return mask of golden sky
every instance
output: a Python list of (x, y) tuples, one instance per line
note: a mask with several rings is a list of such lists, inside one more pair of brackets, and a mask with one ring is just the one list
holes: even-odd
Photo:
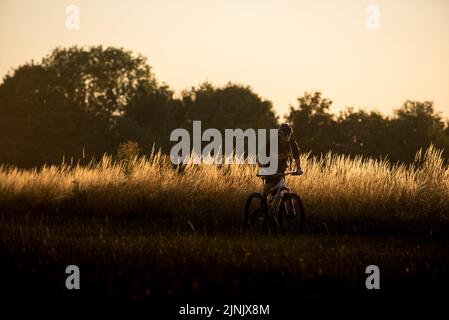
[[(208, 80), (217, 86), (231, 81), (249, 85), (261, 96), (272, 101), (277, 112), (281, 117), (304, 91), (320, 90), (335, 102), (332, 111), (336, 112), (350, 106), (374, 109), (389, 114), (406, 100), (434, 100), (436, 109), (449, 118), (449, 0), (340, 0), (289, 1), (285, 0), (85, 0), (62, 1), (54, 0), (0, 0), (0, 76), (31, 59), (39, 60), (57, 46), (92, 45), (117, 46), (143, 54), (147, 57), (159, 81), (168, 83), (172, 89), (179, 91)], [(66, 7), (72, 3), (80, 8), (80, 30), (66, 29)], [(379, 30), (367, 29), (367, 19), (372, 19), (372, 11), (366, 11), (369, 4), (379, 7)]]

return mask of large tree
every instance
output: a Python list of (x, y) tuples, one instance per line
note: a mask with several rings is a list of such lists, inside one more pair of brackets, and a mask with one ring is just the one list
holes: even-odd
[(373, 111), (369, 112), (362, 110), (356, 111), (352, 108), (348, 108), (335, 119), (329, 110), (332, 102), (327, 99), (323, 99), (320, 92), (312, 92), (298, 98), (298, 107), (291, 107), (286, 119), (293, 125), (295, 138), (299, 141), (301, 148), (305, 151), (312, 150), (313, 154), (318, 154), (329, 151), (351, 155), (361, 155), (378, 158), (385, 157), (392, 161), (409, 162), (413, 161), (416, 153), (421, 148), (425, 149), (432, 144), (439, 148), (449, 149), (449, 130), (439, 113), (435, 112), (432, 102), (406, 101), (401, 108), (397, 109), (392, 117), (385, 117), (378, 112)]
[(375, 111), (368, 112), (362, 109), (356, 111), (352, 108), (347, 108), (345, 111), (341, 112), (337, 120), (338, 132), (335, 138), (336, 143), (333, 151), (340, 153), (362, 155), (379, 158), (386, 155), (388, 139), (391, 139), (390, 132), (390, 126), (389, 119), (385, 117), (380, 113)]
[(145, 151), (154, 146), (168, 152), (170, 144), (169, 136), (172, 130), (179, 128), (186, 127), (187, 123), (186, 116), (179, 99), (174, 98), (174, 92), (165, 85), (155, 86), (149, 83), (141, 83), (134, 97), (129, 102), (122, 117), (119, 120), (119, 127), (120, 135), (123, 139), (137, 141)]
[(43, 59), (42, 66), (54, 70), (64, 90), (65, 96), (68, 102), (89, 113), (91, 117), (107, 121), (111, 126), (115, 125), (117, 117), (122, 115), (126, 106), (136, 93), (137, 89), (142, 83), (155, 87), (156, 81), (147, 62), (145, 57), (119, 48), (97, 46), (86, 49), (74, 46), (66, 49), (56, 49), (48, 56)]
[(183, 93), (182, 100), (184, 111), (189, 121), (196, 120), (201, 120), (203, 128), (216, 128), (222, 131), (227, 128), (255, 129), (262, 128), (273, 128), (277, 126), (277, 118), (274, 112), (271, 101), (265, 100), (256, 94), (250, 87), (237, 84), (229, 83), (222, 87), (215, 87), (211, 84), (206, 82)]
[(84, 148), (86, 157), (100, 156), (105, 152), (113, 152), (120, 139), (117, 127), (117, 121), (122, 115), (130, 100), (134, 98), (140, 86), (155, 86), (155, 81), (145, 58), (122, 49), (98, 47), (85, 48), (73, 47), (66, 49), (57, 48), (39, 64), (27, 64), (18, 68), (4, 78), (0, 88), (0, 121), (2, 133), (0, 137), (0, 161), (25, 166), (30, 166), (48, 163), (59, 163), (63, 156), (79, 158)]
[(408, 162), (413, 160), (416, 152), (421, 148), (426, 148), (432, 144), (440, 148), (449, 148), (449, 138), (445, 133), (445, 124), (440, 114), (435, 112), (433, 102), (429, 101), (420, 102), (407, 100), (399, 109), (395, 110), (393, 119), (391, 121), (391, 125), (390, 136), (388, 140), (390, 143), (388, 151), (392, 158)]
[(285, 118), (292, 126), (294, 131), (293, 136), (299, 143), (301, 149), (305, 151), (311, 150), (315, 153), (324, 153), (335, 148), (335, 137), (337, 130), (333, 114), (329, 111), (333, 101), (323, 98), (321, 92), (305, 92), (303, 96), (297, 98), (298, 106), (290, 106), (290, 112)]

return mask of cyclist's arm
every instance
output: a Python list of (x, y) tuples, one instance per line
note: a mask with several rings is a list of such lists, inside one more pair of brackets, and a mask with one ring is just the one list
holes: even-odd
[(295, 161), (296, 167), (297, 167), (297, 171), (302, 171), (301, 167), (300, 158), (300, 153), (298, 145), (295, 139), (291, 138), (290, 143), (291, 148), (292, 156)]
[(301, 165), (300, 162), (300, 158), (299, 158), (295, 159), (295, 160), (297, 171), (302, 171)]

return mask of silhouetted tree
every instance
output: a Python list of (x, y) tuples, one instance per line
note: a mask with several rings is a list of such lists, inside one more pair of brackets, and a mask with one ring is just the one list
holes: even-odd
[(64, 89), (64, 93), (68, 102), (87, 112), (92, 117), (103, 120), (114, 126), (117, 118), (123, 113), (126, 106), (136, 93), (137, 89), (143, 82), (155, 86), (156, 81), (151, 73), (151, 69), (147, 62), (145, 57), (117, 48), (97, 46), (86, 49), (75, 46), (67, 49), (56, 49), (48, 56), (43, 59), (42, 65), (53, 70), (60, 80), (60, 84)]
[[(138, 143), (145, 154), (153, 144), (167, 152), (172, 144), (169, 140), (171, 131), (176, 128), (186, 128), (191, 131), (193, 120), (201, 120), (203, 129), (216, 128), (222, 131), (228, 128), (275, 128), (279, 124), (271, 102), (260, 97), (250, 87), (230, 82), (219, 88), (207, 82), (182, 92), (180, 98), (175, 98), (174, 92), (165, 84), (159, 85), (144, 57), (122, 49), (100, 47), (81, 48), (76, 46), (69, 48), (57, 48), (40, 63), (30, 63), (22, 66), (5, 76), (0, 86), (0, 163), (9, 163), (24, 167), (61, 162), (63, 155), (68, 161), (72, 156), (75, 161), (85, 155), (85, 163), (93, 156), (98, 157), (106, 153), (114, 154), (119, 143), (130, 140)], [(313, 154), (325, 153), (330, 150), (350, 155), (357, 154), (373, 157), (387, 156), (391, 161), (413, 162), (416, 151), (433, 144), (438, 148), (449, 149), (449, 126), (435, 110), (432, 102), (407, 101), (390, 117), (384, 117), (381, 113), (348, 108), (337, 117), (330, 112), (331, 100), (322, 97), (320, 92), (306, 92), (298, 101), (297, 106), (291, 106), (286, 120), (293, 125), (294, 133), (302, 151), (312, 150)]]
[(39, 64), (30, 64), (20, 67), (5, 77), (0, 87), (0, 121), (3, 133), (0, 137), (0, 161), (25, 166), (39, 165), (45, 163), (60, 163), (63, 156), (79, 158), (84, 148), (86, 156), (100, 156), (105, 152), (113, 152), (120, 141), (120, 137), (117, 128), (117, 119), (121, 117), (127, 104), (135, 95), (138, 87), (143, 83), (151, 84), (156, 83), (144, 58), (122, 49), (110, 48), (104, 49), (99, 46), (86, 49), (77, 47), (65, 49), (56, 49)]
[(56, 73), (51, 69), (38, 65), (28, 64), (17, 69), (12, 76), (6, 76), (0, 88), (0, 126), (2, 133), (0, 137), (0, 161), (28, 167), (38, 164), (61, 162), (63, 155), (68, 159), (72, 157), (78, 158), (82, 157), (82, 146), (90, 146), (95, 143), (95, 137), (91, 133), (90, 128), (93, 123), (82, 111), (69, 104), (64, 95), (64, 89), (60, 84)]
[(378, 158), (386, 155), (385, 151), (387, 146), (385, 143), (391, 140), (389, 120), (379, 113), (374, 111), (368, 112), (361, 110), (356, 111), (352, 108), (347, 108), (345, 111), (341, 112), (337, 120), (338, 132), (335, 138), (337, 143), (333, 149), (334, 152), (357, 155), (363, 155)]
[(378, 158), (385, 157), (392, 161), (409, 162), (413, 161), (416, 153), (421, 148), (426, 148), (433, 144), (438, 148), (449, 149), (449, 128), (444, 122), (440, 114), (436, 113), (431, 102), (406, 101), (401, 108), (397, 109), (391, 118), (382, 116), (379, 112), (372, 111), (368, 113), (363, 110), (356, 111), (352, 108), (348, 108), (335, 120), (329, 109), (332, 102), (327, 99), (322, 99), (320, 92), (312, 92), (298, 98), (299, 105), (297, 108), (291, 107), (286, 119), (294, 126), (294, 136), (299, 142), (302, 151), (312, 150), (313, 155), (329, 151), (351, 155), (363, 155)]
[(182, 108), (180, 100), (173, 98), (174, 93), (165, 85), (157, 87), (154, 83), (142, 82), (139, 86), (135, 95), (129, 102), (122, 117), (119, 120), (119, 124), (118, 128), (122, 139), (130, 139), (137, 142), (146, 150), (154, 146), (168, 152), (170, 144), (169, 138), (171, 131), (177, 128), (182, 128), (187, 126), (187, 121), (185, 113)]
[(223, 87), (213, 87), (211, 83), (205, 82), (198, 87), (194, 87), (189, 91), (184, 91), (182, 97), (183, 108), (189, 122), (193, 120), (201, 120), (203, 128), (216, 128), (222, 131), (227, 128), (239, 128), (243, 129), (252, 128), (256, 129), (261, 128), (275, 128), (277, 125), (277, 118), (274, 112), (271, 101), (264, 100), (252, 91), (250, 87), (237, 84), (229, 83)]
[(392, 158), (404, 161), (412, 161), (417, 150), (421, 148), (426, 148), (432, 144), (440, 148), (445, 148), (449, 147), (449, 141), (444, 131), (445, 124), (440, 115), (434, 111), (433, 102), (428, 101), (420, 102), (407, 100), (403, 106), (395, 111), (393, 119), (391, 121), (391, 127), (388, 151)]
[(311, 150), (315, 153), (324, 153), (334, 148), (336, 143), (336, 136), (337, 130), (334, 118), (329, 109), (332, 103), (330, 99), (322, 98), (321, 92), (307, 92), (302, 96), (297, 99), (298, 103), (297, 107), (290, 106), (290, 113), (286, 116), (286, 120), (292, 125), (294, 131), (293, 136), (298, 141), (302, 151), (307, 151)]

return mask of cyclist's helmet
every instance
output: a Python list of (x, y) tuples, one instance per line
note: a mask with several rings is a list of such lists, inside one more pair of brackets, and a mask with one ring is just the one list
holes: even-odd
[(282, 123), (278, 129), (281, 134), (287, 135), (292, 133), (293, 131), (291, 127), (286, 123)]

